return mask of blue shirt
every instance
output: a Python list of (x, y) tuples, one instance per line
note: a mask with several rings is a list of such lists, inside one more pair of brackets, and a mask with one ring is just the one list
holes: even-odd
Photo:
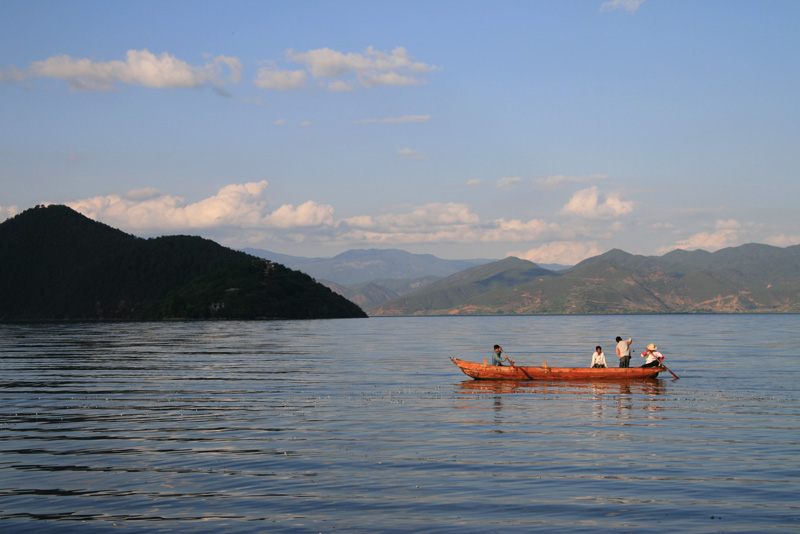
[(507, 357), (502, 352), (497, 352), (493, 351), (492, 356), (492, 365), (493, 365), (497, 366), (502, 365), (503, 360), (508, 361)]

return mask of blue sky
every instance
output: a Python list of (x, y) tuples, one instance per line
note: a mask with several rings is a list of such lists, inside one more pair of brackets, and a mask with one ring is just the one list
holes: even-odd
[(511, 254), (538, 262), (570, 264), (614, 248), (654, 256), (677, 248), (713, 250), (753, 242), (784, 246), (800, 244), (800, 58), (800, 1), (658, 1), (654, 0), (321, 2), (79, 1), (0, 1), (0, 221), (40, 203), (66, 204), (93, 218), (141, 237), (169, 234), (201, 235), (233, 248), (255, 247), (293, 255), (328, 257), (352, 248), (396, 248), (448, 258), (501, 258)]

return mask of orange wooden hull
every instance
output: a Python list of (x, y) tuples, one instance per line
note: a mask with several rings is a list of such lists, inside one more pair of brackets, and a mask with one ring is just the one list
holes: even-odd
[(512, 366), (495, 366), (451, 358), (454, 364), (460, 368), (462, 372), (473, 379), (488, 380), (588, 380), (630, 380), (653, 379), (666, 369), (659, 367), (601, 368), (550, 367)]

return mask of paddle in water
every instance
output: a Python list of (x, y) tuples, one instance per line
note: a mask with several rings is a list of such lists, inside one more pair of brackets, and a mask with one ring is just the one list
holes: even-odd
[(660, 366), (662, 367), (670, 373), (675, 379), (679, 379), (681, 377), (679, 377), (668, 368), (663, 362), (664, 361), (660, 361)]

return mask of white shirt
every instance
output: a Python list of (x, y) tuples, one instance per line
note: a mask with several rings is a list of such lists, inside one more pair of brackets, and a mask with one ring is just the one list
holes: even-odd
[(642, 357), (646, 358), (645, 364), (651, 363), (657, 360), (661, 360), (665, 357), (659, 352), (655, 351), (650, 352), (646, 351), (642, 353)]
[(599, 364), (604, 367), (607, 367), (605, 356), (602, 352), (598, 353), (595, 351), (592, 356), (591, 366), (594, 367), (594, 365)]

